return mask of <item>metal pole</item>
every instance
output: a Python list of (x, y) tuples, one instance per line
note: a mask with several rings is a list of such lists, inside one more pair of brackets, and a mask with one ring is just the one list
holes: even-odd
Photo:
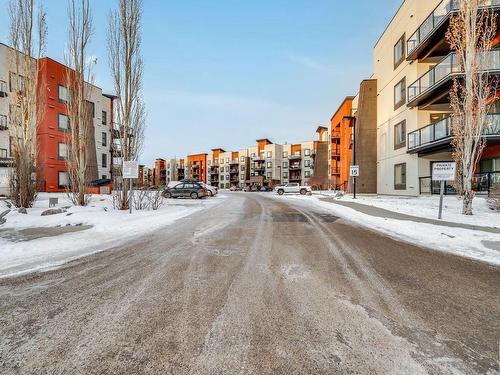
[(132, 179), (131, 177), (129, 180), (129, 212), (131, 215), (132, 211), (133, 193), (133, 188)]
[[(355, 135), (356, 129), (356, 118), (354, 118), (352, 119), (353, 125), (353, 165), (356, 165), (356, 133)], [(352, 198), (356, 199), (356, 177), (353, 177), (354, 180), (353, 181), (354, 197)]]
[(439, 210), (438, 219), (442, 219), (442, 212), (443, 202), (444, 192), (445, 182), (446, 181), (442, 180), (440, 182), (440, 195)]

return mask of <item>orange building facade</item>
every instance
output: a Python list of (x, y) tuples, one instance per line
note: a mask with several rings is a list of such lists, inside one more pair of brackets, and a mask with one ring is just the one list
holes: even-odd
[(330, 146), (330, 167), (331, 183), (336, 189), (347, 190), (349, 181), (349, 174), (351, 161), (352, 147), (352, 138), (353, 130), (350, 122), (345, 118), (352, 116), (353, 103), (354, 97), (346, 97), (331, 119), (329, 129), (331, 135)]
[(205, 153), (189, 155), (188, 154), (187, 161), (188, 177), (199, 181), (207, 184), (207, 155), (209, 154)]

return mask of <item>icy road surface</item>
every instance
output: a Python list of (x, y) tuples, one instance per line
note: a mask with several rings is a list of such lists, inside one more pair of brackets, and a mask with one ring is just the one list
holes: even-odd
[(500, 269), (496, 267), (403, 243), (338, 218), (320, 208), (292, 199), (276, 199), (264, 193), (228, 193), (224, 204), (188, 216), (171, 225), (112, 249), (80, 259), (56, 270), (0, 280), (0, 374), (259, 374), (474, 374), (497, 373), (500, 302)]

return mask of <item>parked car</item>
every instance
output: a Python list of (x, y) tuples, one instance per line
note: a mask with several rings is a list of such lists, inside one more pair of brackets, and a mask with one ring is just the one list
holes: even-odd
[(243, 189), (240, 187), (236, 186), (232, 185), (234, 186), (231, 186), (229, 190), (232, 191), (240, 191)]
[(273, 191), (273, 188), (269, 186), (262, 186), (260, 191), (266, 192), (270, 192)]
[(218, 188), (214, 186), (209, 185), (204, 183), (200, 183), (200, 185), (204, 187), (207, 191), (208, 196), (215, 196), (218, 192)]
[(176, 198), (180, 197), (196, 199), (208, 196), (207, 189), (203, 187), (200, 183), (194, 182), (181, 182), (176, 185), (172, 187), (167, 187), (162, 193), (165, 198)]
[(302, 195), (304, 195), (308, 194), (308, 195), (312, 194), (312, 190), (310, 186), (301, 186), (300, 184), (296, 183), (286, 183), (288, 184), (278, 186), (275, 188), (276, 192), (280, 195), (282, 195), (286, 193), (298, 193)]

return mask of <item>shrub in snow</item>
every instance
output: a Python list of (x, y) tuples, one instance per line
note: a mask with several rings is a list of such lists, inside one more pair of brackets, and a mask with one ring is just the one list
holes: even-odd
[(489, 198), (487, 201), (490, 209), (496, 211), (500, 211), (500, 198)]

